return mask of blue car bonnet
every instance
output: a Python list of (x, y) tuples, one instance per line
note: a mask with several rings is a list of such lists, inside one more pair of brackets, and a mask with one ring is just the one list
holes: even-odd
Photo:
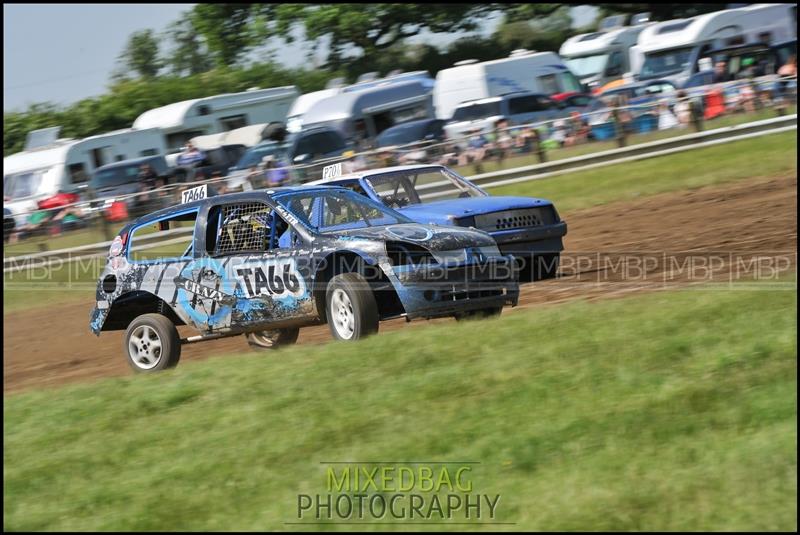
[(409, 218), (421, 223), (454, 224), (448, 219), (448, 215), (458, 218), (507, 210), (551, 205), (550, 200), (526, 197), (492, 196), (487, 197), (475, 197), (445, 200), (405, 206), (398, 210)]

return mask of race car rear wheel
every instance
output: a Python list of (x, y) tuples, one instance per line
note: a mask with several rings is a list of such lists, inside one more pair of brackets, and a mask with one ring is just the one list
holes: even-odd
[(359, 273), (345, 273), (333, 277), (328, 284), (326, 294), (327, 319), (331, 331), (334, 337), (341, 340), (355, 340), (374, 333), (378, 332), (379, 316), (376, 300), (368, 282)]
[(279, 347), (293, 344), (297, 341), (299, 334), (299, 328), (288, 328), (282, 329), (265, 330), (246, 334), (248, 344), (253, 348), (259, 350), (271, 350)]
[(129, 365), (138, 373), (152, 373), (177, 366), (180, 359), (181, 349), (180, 339), (175, 325), (166, 317), (160, 314), (151, 313), (139, 316), (131, 322), (126, 332), (124, 343), (124, 348)]
[(461, 313), (457, 314), (453, 317), (458, 321), (477, 319), (487, 319), (500, 316), (502, 312), (502, 306), (498, 307), (494, 307)]

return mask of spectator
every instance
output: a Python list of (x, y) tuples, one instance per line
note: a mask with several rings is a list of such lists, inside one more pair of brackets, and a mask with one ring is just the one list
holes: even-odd
[(672, 128), (678, 125), (678, 120), (675, 116), (671, 111), (668, 103), (666, 100), (662, 100), (659, 104), (659, 117), (658, 126), (659, 130), (663, 130)]
[(279, 166), (277, 161), (273, 155), (267, 155), (262, 160), (264, 168), (264, 174), (266, 177), (267, 185), (271, 187), (277, 187), (287, 183), (289, 178), (288, 173), (285, 167)]
[(680, 127), (687, 127), (691, 120), (691, 113), (689, 101), (686, 94), (682, 89), (677, 92), (677, 97), (678, 101), (675, 105), (675, 111)]
[(727, 65), (725, 61), (718, 61), (715, 66), (713, 75), (712, 80), (713, 83), (723, 83), (729, 81), (730, 79), (726, 69)]
[(157, 181), (158, 177), (157, 173), (152, 169), (150, 165), (145, 163), (140, 166), (140, 169), (137, 177), (140, 184), (140, 192), (142, 189), (146, 191), (154, 189)]
[(738, 104), (737, 102), (739, 108), (747, 112), (755, 112), (755, 100), (756, 96), (752, 86), (748, 81), (740, 90), (739, 93)]
[(780, 67), (778, 71), (778, 75), (782, 77), (796, 77), (797, 75), (796, 56), (791, 54), (788, 58), (786, 63)]
[(565, 140), (565, 145), (573, 145), (585, 142), (587, 140), (590, 128), (587, 122), (582, 118), (580, 113), (572, 111), (570, 115), (567, 138)]
[(553, 124), (553, 130), (551, 134), (550, 138), (558, 143), (560, 148), (565, 145), (568, 133), (566, 122), (562, 119), (558, 119)]
[(466, 163), (481, 162), (485, 155), (488, 143), (488, 142), (485, 136), (481, 134), (481, 128), (476, 128), (470, 131), (470, 135), (467, 143), (467, 147), (463, 154), (463, 157)]
[(501, 165), (507, 155), (508, 150), (513, 146), (513, 139), (510, 134), (508, 121), (505, 119), (501, 119), (495, 122), (494, 150), (497, 157), (498, 164)]
[(194, 167), (206, 159), (206, 155), (198, 149), (189, 141), (185, 146), (183, 150), (178, 157), (177, 160), (178, 165)]

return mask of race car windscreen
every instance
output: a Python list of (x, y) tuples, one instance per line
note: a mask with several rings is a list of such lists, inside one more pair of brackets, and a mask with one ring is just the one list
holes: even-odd
[(282, 196), (276, 200), (303, 223), (312, 229), (320, 233), (333, 233), (337, 231), (403, 223), (413, 223), (410, 219), (381, 205), (375, 201), (353, 192), (340, 190), (327, 192), (294, 193)]
[(412, 204), (418, 204), (436, 201), (463, 198), (485, 196), (480, 190), (456, 175), (441, 168), (439, 169), (407, 170), (371, 176), (366, 179), (372, 188), (378, 195), (386, 206), (396, 209)]

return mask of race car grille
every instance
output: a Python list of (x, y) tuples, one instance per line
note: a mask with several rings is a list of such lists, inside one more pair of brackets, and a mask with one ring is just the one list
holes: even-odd
[(475, 215), (475, 227), (488, 232), (535, 227), (552, 224), (556, 222), (555, 212), (552, 206), (542, 206), (533, 208), (503, 211), (486, 214)]

